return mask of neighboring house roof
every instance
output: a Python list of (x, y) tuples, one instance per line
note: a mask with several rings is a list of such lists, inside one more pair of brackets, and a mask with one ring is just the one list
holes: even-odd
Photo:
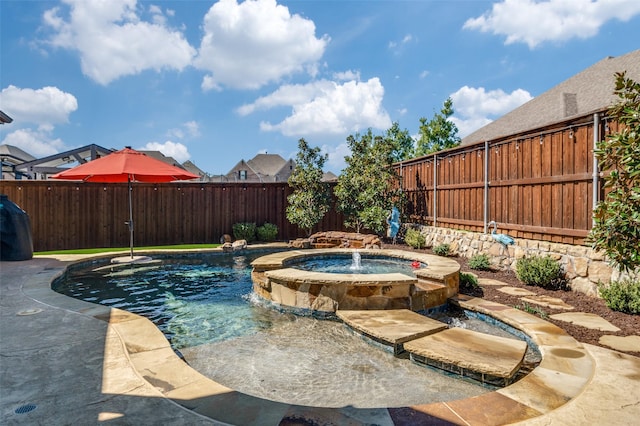
[(276, 154), (257, 154), (254, 158), (247, 161), (247, 164), (258, 174), (265, 176), (276, 176), (281, 169), (285, 166), (286, 162), (280, 155)]
[(15, 166), (15, 170), (35, 178), (34, 173), (40, 173), (45, 175), (58, 173), (67, 169), (60, 166), (78, 163), (82, 164), (113, 152), (113, 150), (105, 148), (95, 144), (91, 144), (85, 146), (59, 153), (38, 159), (34, 159)]
[(2, 111), (0, 109), (0, 124), (7, 124), (12, 122), (14, 120)]
[(467, 136), (462, 139), (461, 144), (465, 145), (492, 140), (505, 137), (570, 119), (579, 117), (605, 110), (619, 99), (614, 95), (615, 81), (614, 73), (618, 72), (627, 71), (627, 77), (640, 82), (640, 49), (618, 57), (609, 57), (600, 61), (519, 107)]
[(195, 165), (194, 163), (189, 160), (185, 161), (187, 162), (182, 163), (182, 167), (186, 170), (194, 174), (201, 176), (201, 178), (206, 177), (207, 173), (202, 170)]
[(161, 151), (143, 150), (138, 151), (141, 152), (147, 155), (148, 156), (171, 165), (177, 167), (184, 169), (184, 167), (176, 160), (173, 157), (165, 156)]
[(5, 161), (5, 159), (11, 159), (13, 164), (18, 164), (26, 162), (35, 160), (36, 158), (32, 156), (32, 155), (13, 145), (4, 144), (0, 146), (0, 156), (3, 157), (2, 160)]
[(325, 182), (335, 182), (338, 180), (338, 176), (333, 173), (334, 172), (329, 171), (327, 173), (326, 171), (323, 175), (322, 181)]
[[(240, 180), (253, 181), (272, 182), (277, 181), (287, 181), (296, 163), (292, 160), (286, 160), (277, 154), (259, 154), (247, 161), (241, 160), (226, 174), (227, 180), (232, 181)], [(239, 176), (240, 171), (246, 172), (245, 179)]]

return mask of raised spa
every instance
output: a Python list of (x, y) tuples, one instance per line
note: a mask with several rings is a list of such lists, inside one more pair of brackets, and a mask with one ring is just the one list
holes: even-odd
[[(448, 298), (458, 295), (460, 265), (452, 259), (426, 254), (395, 250), (316, 249), (279, 252), (260, 257), (252, 262), (252, 278), (254, 292), (265, 299), (286, 307), (322, 313), (332, 313), (338, 310), (409, 309), (415, 311), (423, 311), (444, 305)], [(384, 270), (365, 273), (352, 265), (345, 268), (343, 272), (328, 272), (307, 267), (311, 264), (318, 263), (324, 264), (333, 259), (346, 259), (354, 262), (359, 256), (361, 268), (367, 268), (367, 263), (393, 263), (391, 273)]]

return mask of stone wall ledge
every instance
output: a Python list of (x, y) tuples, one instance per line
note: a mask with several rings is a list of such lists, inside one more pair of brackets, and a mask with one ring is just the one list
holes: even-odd
[[(496, 241), (488, 234), (413, 224), (404, 225), (418, 230), (425, 236), (427, 247), (433, 247), (445, 243), (450, 245), (451, 251), (454, 255), (469, 258), (482, 253), (489, 255), (494, 266), (499, 268), (515, 270), (518, 259), (530, 256), (543, 256), (548, 255), (560, 262), (571, 290), (593, 297), (599, 297), (598, 288), (599, 283), (604, 284), (627, 277), (608, 263), (604, 254), (589, 247), (552, 242), (515, 238), (515, 245), (504, 246)], [(498, 227), (498, 233), (507, 233), (502, 231)]]

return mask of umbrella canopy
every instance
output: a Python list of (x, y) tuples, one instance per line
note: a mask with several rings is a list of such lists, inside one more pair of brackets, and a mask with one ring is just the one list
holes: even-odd
[(157, 183), (198, 178), (198, 176), (180, 168), (176, 167), (150, 157), (143, 153), (127, 147), (122, 150), (114, 152), (106, 156), (80, 165), (74, 168), (52, 175), (52, 179), (77, 180), (92, 182), (114, 183), (123, 182), (129, 182), (129, 220), (128, 224), (130, 232), (130, 254), (133, 261), (133, 218), (131, 194), (132, 190), (131, 182), (142, 182)]
[(148, 182), (152, 183), (169, 182), (176, 180), (187, 180), (200, 177), (185, 170), (152, 158), (141, 152), (127, 147), (119, 151), (114, 152), (106, 156), (80, 165), (76, 167), (50, 176), (55, 179), (76, 180), (95, 182), (113, 183), (130, 181), (135, 182)]

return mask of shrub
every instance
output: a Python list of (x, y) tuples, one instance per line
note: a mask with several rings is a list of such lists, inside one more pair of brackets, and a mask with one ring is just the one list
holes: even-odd
[(414, 229), (408, 228), (404, 237), (405, 243), (415, 249), (419, 249), (424, 248), (426, 244), (426, 240), (424, 236), (419, 231)]
[(271, 242), (275, 240), (277, 235), (278, 229), (276, 225), (269, 223), (265, 222), (263, 225), (257, 228), (257, 235), (259, 240), (265, 242)]
[(491, 270), (491, 264), (489, 256), (484, 253), (480, 253), (482, 254), (477, 254), (471, 257), (468, 264), (471, 269), (478, 270)]
[(460, 287), (472, 289), (474, 289), (479, 287), (478, 280), (474, 275), (469, 273), (461, 272), (459, 276), (460, 276)]
[(566, 284), (563, 271), (559, 263), (549, 256), (534, 256), (526, 258), (522, 258), (517, 261), (516, 268), (516, 274), (518, 279), (522, 282), (527, 285), (537, 286), (548, 289), (560, 289), (564, 288)]
[(640, 280), (634, 281), (630, 279), (619, 281), (613, 281), (607, 286), (600, 286), (599, 291), (609, 308), (613, 310), (636, 315), (640, 314)]
[(433, 248), (433, 251), (436, 255), (445, 257), (450, 255), (450, 245), (445, 243), (438, 245)]
[(237, 240), (246, 240), (247, 242), (251, 242), (255, 240), (256, 228), (256, 223), (236, 223), (232, 225), (234, 237)]

